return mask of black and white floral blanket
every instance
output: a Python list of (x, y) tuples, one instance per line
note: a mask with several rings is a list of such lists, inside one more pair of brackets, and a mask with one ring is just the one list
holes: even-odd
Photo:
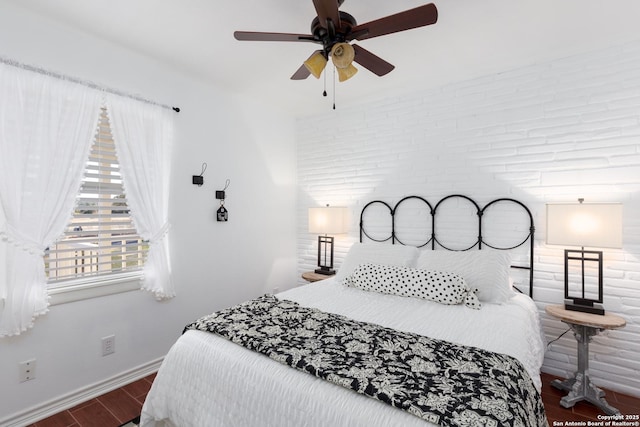
[(540, 396), (528, 374), (520, 362), (510, 356), (399, 331), (302, 306), (292, 301), (278, 299), (271, 294), (201, 318), (185, 327), (185, 331), (194, 329), (212, 332), (282, 363), (402, 409), (427, 421), (444, 426), (548, 426)]

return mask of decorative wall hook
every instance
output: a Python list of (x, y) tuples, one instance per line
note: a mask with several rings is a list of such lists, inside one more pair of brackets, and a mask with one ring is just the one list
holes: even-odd
[(203, 175), (207, 168), (207, 164), (205, 161), (202, 165), (201, 175), (193, 175), (192, 178), (192, 183), (195, 185), (202, 186), (204, 182)]
[(217, 221), (228, 221), (228, 210), (224, 207), (225, 201), (226, 192), (225, 191), (228, 187), (230, 183), (230, 179), (227, 179), (223, 190), (216, 190), (216, 199), (220, 200), (220, 206), (216, 213), (216, 217)]
[(222, 222), (228, 221), (228, 212), (224, 206), (224, 200), (222, 200), (220, 204), (220, 208), (217, 211), (216, 215), (217, 221)]

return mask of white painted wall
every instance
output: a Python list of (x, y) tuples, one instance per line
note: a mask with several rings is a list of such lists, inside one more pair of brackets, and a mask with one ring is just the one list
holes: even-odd
[[(350, 244), (358, 239), (358, 215), (364, 204), (377, 198), (394, 204), (404, 196), (418, 194), (435, 201), (446, 194), (463, 193), (485, 203), (497, 197), (513, 197), (527, 204), (533, 212), (537, 230), (536, 249), (535, 298), (541, 313), (547, 339), (554, 339), (566, 329), (564, 324), (545, 315), (543, 306), (563, 302), (563, 247), (545, 246), (545, 203), (555, 201), (576, 201), (579, 196), (591, 202), (614, 201), (624, 203), (624, 249), (604, 251), (605, 310), (625, 317), (627, 327), (599, 335), (591, 345), (591, 373), (596, 384), (640, 397), (640, 199), (640, 42), (453, 84), (435, 89), (376, 101), (355, 108), (340, 108), (321, 117), (311, 117), (297, 120), (298, 172), (299, 189), (298, 222), (299, 273), (316, 267), (316, 237), (306, 231), (307, 208), (327, 204), (349, 206), (352, 214), (350, 234), (337, 237), (337, 266)], [(576, 366), (576, 343), (571, 333), (550, 346), (542, 370), (566, 377), (572, 374)]]
[[(21, 10), (4, 2), (0, 2), (0, 55), (172, 105), (183, 109), (176, 117), (176, 139), (173, 153), (171, 199), (171, 252), (177, 296), (168, 302), (158, 302), (149, 294), (136, 291), (50, 307), (49, 314), (37, 319), (34, 328), (19, 336), (0, 339), (0, 421), (76, 392), (162, 357), (180, 334), (184, 325), (202, 315), (272, 290), (276, 286), (282, 288), (296, 284), (295, 207), (295, 153), (293, 120), (273, 108), (235, 97), (219, 88), (212, 87), (126, 49), (77, 32)], [(228, 223), (216, 223), (214, 214), (218, 206), (214, 192), (223, 188), (228, 178), (230, 183), (227, 193)], [(36, 379), (25, 383), (18, 382), (18, 362), (37, 358)], [(100, 338), (111, 334), (116, 335), (116, 354), (101, 358)], [(200, 173), (202, 162), (208, 163), (203, 187), (192, 186), (190, 176)], [(0, 281), (5, 278), (0, 265)]]

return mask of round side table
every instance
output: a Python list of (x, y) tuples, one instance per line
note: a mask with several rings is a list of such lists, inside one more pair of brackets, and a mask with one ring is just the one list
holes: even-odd
[(585, 400), (598, 407), (608, 415), (619, 415), (620, 411), (608, 404), (604, 397), (605, 393), (591, 382), (588, 369), (589, 357), (589, 343), (592, 337), (602, 330), (620, 328), (626, 326), (626, 321), (621, 317), (611, 314), (599, 315), (568, 310), (561, 305), (548, 305), (545, 310), (548, 314), (567, 324), (572, 329), (578, 344), (577, 352), (578, 360), (578, 368), (573, 378), (562, 381), (554, 380), (551, 384), (558, 389), (570, 392), (559, 401), (564, 408), (570, 408), (580, 401)]
[(327, 275), (316, 273), (313, 271), (307, 271), (302, 274), (302, 278), (307, 281), (310, 282), (314, 282), (323, 280), (334, 276), (330, 275)]

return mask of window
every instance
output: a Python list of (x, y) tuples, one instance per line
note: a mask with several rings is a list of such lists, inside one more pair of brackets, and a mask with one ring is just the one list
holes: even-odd
[(106, 110), (102, 108), (95, 139), (86, 166), (81, 188), (78, 195), (73, 216), (63, 236), (53, 245), (45, 251), (45, 269), (50, 287), (63, 286), (75, 279), (84, 279), (93, 280), (113, 277), (119, 274), (142, 271), (149, 245), (139, 237), (132, 222), (121, 177), (114, 143)]

